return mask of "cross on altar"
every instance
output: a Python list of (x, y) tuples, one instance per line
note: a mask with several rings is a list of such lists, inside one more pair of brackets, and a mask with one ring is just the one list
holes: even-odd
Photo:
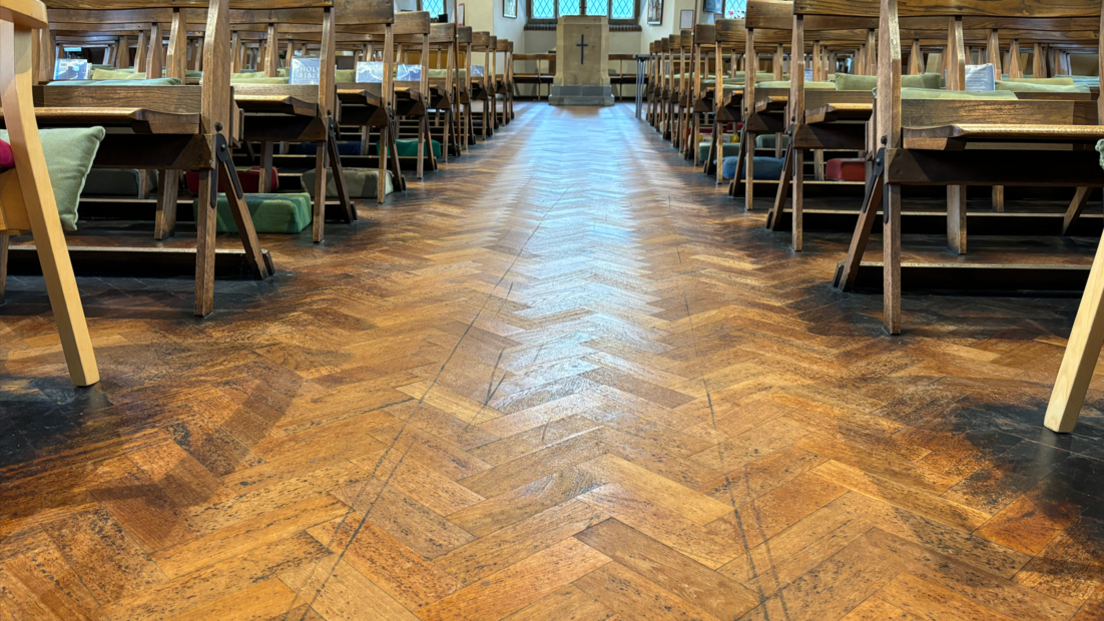
[(575, 45), (580, 48), (580, 65), (585, 64), (585, 48), (590, 46), (587, 44), (585, 44), (585, 35), (580, 35), (580, 44)]

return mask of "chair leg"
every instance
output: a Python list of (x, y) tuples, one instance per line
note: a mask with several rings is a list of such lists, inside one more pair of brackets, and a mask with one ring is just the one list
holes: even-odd
[(1005, 211), (1005, 186), (992, 186), (992, 207), (995, 212), (1002, 213)]
[(315, 169), (316, 173), (315, 184), (315, 192), (313, 206), (312, 240), (316, 243), (320, 243), (324, 240), (325, 228), (326, 204), (328, 183), (328, 162), (326, 145), (322, 144), (317, 147)]
[(947, 244), (950, 251), (956, 254), (965, 254), (967, 250), (967, 242), (966, 238), (967, 226), (966, 186), (956, 185), (947, 187)]
[(398, 125), (394, 118), (389, 118), (389, 124), (388, 139), (387, 143), (389, 147), (389, 157), (391, 168), (393, 172), (393, 184), (396, 190), (403, 191), (407, 189), (404, 175), (402, 173), (400, 161), (397, 153)]
[(266, 141), (262, 143), (261, 167), (261, 174), (258, 189), (259, 193), (270, 193), (272, 186), (271, 177), (273, 169), (273, 161), (274, 143), (270, 141)]
[(235, 184), (232, 175), (238, 174), (227, 163), (219, 163), (219, 181), (221, 185), (229, 190), (226, 194), (231, 213), (235, 220), (248, 263), (256, 279), (264, 279), (271, 275), (269, 268), (264, 259), (263, 254), (249, 210), (244, 197), (237, 194), (240, 184)]
[(343, 173), (343, 166), (338, 145), (337, 135), (332, 123), (328, 130), (328, 136), (326, 144), (331, 170), (334, 177), (335, 186), (342, 209), (343, 221), (349, 223), (357, 219), (357, 213), (349, 197)]
[(883, 169), (881, 163), (867, 163), (873, 167), (868, 169), (866, 192), (846, 258), (842, 267), (838, 269), (834, 281), (834, 286), (843, 291), (849, 291), (853, 289), (878, 210), (878, 205), (883, 202), (884, 190), (884, 184)]
[(158, 188), (157, 204), (155, 218), (155, 239), (160, 241), (173, 236), (175, 232), (179, 186), (181, 172), (177, 170), (165, 170), (160, 172), (160, 182)]
[(794, 251), (799, 252), (803, 250), (803, 194), (804, 172), (804, 151), (799, 149), (793, 150), (791, 145), (793, 165), (792, 222), (792, 243)]
[(886, 184), (884, 193), (883, 220), (883, 281), (884, 327), (889, 334), (896, 335), (901, 333), (901, 234), (900, 228), (901, 220), (901, 185)]
[(386, 190), (386, 181), (388, 172), (387, 167), (387, 155), (386, 151), (388, 126), (385, 124), (379, 127), (377, 147), (378, 157), (377, 199), (377, 204), (383, 204)]
[(792, 144), (785, 148), (783, 163), (775, 200), (768, 214), (766, 227), (773, 231), (780, 231), (782, 216), (789, 193), (791, 179), (795, 174), (794, 158), (795, 154)]
[(747, 211), (752, 211), (754, 207), (754, 172), (755, 134), (749, 132), (747, 135), (750, 142), (745, 163), (745, 173), (744, 177), (745, 189), (745, 207)]
[(423, 115), (418, 121), (417, 158), (416, 170), (417, 178), (421, 181), (424, 177), (424, 173), (425, 163), (424, 152), (426, 144), (425, 139), (426, 123), (426, 119)]
[(1075, 196), (1067, 210), (1064, 219), (1062, 233), (1064, 235), (1068, 235), (1070, 229), (1073, 224), (1080, 216), (1087, 204), (1093, 188), (1087, 187), (1078, 187), (1076, 191)]
[(4, 304), (6, 293), (6, 284), (8, 269), (9, 247), (9, 242), (10, 236), (5, 233), (0, 233), (0, 305)]
[(200, 171), (199, 195), (200, 199), (197, 214), (196, 269), (196, 284), (195, 315), (203, 318), (213, 311), (214, 282), (217, 223), (217, 181), (213, 169)]
[(1104, 238), (1098, 247), (1085, 289), (1059, 371), (1057, 375), (1046, 413), (1044, 424), (1047, 428), (1060, 433), (1069, 433), (1075, 428), (1104, 340), (1104, 259)]

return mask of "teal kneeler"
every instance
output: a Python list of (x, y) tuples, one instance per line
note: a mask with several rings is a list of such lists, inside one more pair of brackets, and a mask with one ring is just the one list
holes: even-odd
[[(257, 233), (298, 233), (310, 226), (312, 219), (312, 201), (308, 193), (292, 193), (270, 194), (246, 194), (245, 199)], [(217, 233), (237, 233), (238, 229), (225, 194), (219, 194), (217, 213)], [(198, 211), (198, 200), (193, 205), (193, 213)]]

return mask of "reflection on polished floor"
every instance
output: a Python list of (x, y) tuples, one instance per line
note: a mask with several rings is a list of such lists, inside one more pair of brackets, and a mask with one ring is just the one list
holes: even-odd
[(663, 620), (1104, 619), (1104, 395), (1096, 385), (1076, 434), (1058, 437), (1039, 426), (1077, 300), (905, 297), (909, 333), (896, 339), (881, 333), (881, 297), (837, 294), (827, 286), (848, 236), (810, 238), (799, 256), (698, 172), (623, 106), (599, 110), (520, 105), (515, 123), (392, 203), (361, 204), (358, 224), (332, 227), (325, 245), (275, 236), (264, 239), (282, 273), (264, 284), (219, 282), (219, 310), (204, 322), (191, 318), (191, 281), (81, 280), (104, 381), (89, 392), (71, 389), (40, 280), (15, 278), (0, 320), (0, 619), (282, 619)]

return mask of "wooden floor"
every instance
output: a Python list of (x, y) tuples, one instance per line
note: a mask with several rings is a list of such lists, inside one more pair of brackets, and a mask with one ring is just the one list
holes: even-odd
[(219, 282), (215, 315), (193, 320), (188, 280), (81, 280), (104, 381), (91, 391), (70, 388), (40, 279), (13, 278), (0, 329), (0, 620), (65, 619), (498, 620), (1051, 620), (1104, 618), (1104, 385), (1096, 384), (1077, 434), (1058, 437), (1040, 426), (1076, 300), (905, 296), (906, 336), (882, 335), (880, 296), (835, 294), (827, 285), (846, 239), (807, 236), (808, 252), (793, 257), (786, 237), (762, 230), (763, 212), (747, 214), (633, 116), (631, 108), (566, 109), (518, 105), (518, 119), (487, 143), (380, 206), (362, 203), (357, 225), (331, 224), (322, 247), (302, 237), (266, 236), (281, 275), (269, 282)]

